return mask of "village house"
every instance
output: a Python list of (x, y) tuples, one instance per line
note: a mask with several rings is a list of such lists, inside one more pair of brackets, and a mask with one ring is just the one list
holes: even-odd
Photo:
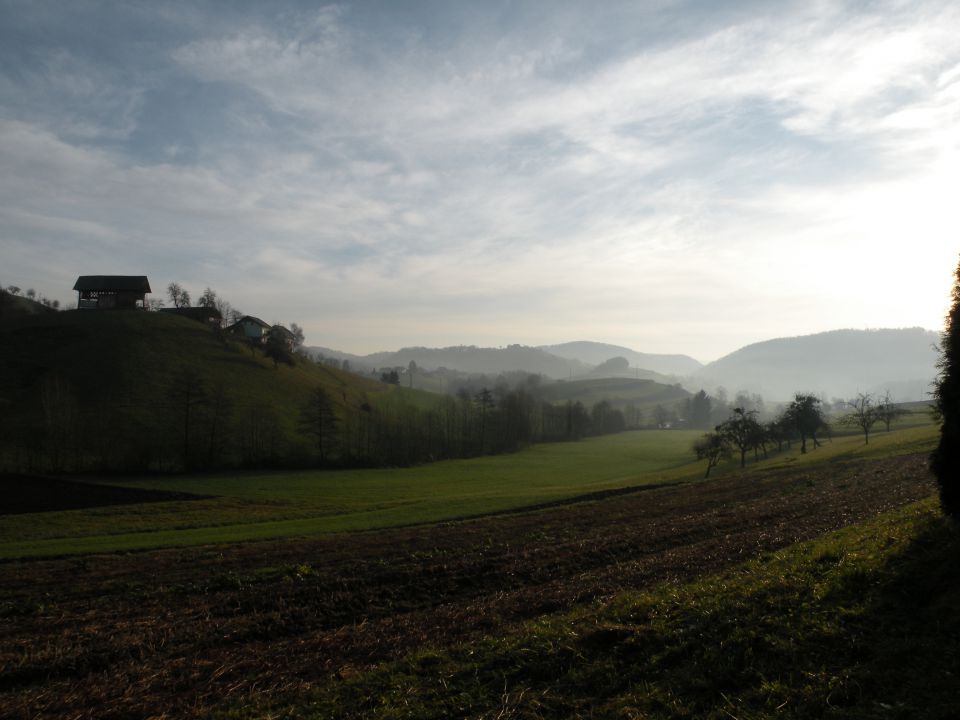
[(227, 331), (240, 336), (250, 342), (261, 344), (265, 343), (272, 329), (270, 325), (262, 320), (252, 316), (247, 315), (242, 317), (239, 321), (228, 327)]

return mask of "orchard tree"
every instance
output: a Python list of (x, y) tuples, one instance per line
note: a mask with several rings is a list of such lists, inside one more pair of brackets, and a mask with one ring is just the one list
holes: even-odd
[(693, 449), (698, 459), (707, 460), (707, 468), (704, 478), (709, 478), (710, 472), (713, 467), (717, 466), (722, 459), (729, 456), (730, 450), (729, 446), (724, 437), (718, 432), (704, 434), (702, 438), (694, 443)]
[(898, 407), (894, 404), (889, 389), (877, 403), (875, 410), (879, 421), (883, 423), (887, 432), (890, 432), (890, 427), (892, 422), (908, 414), (905, 409)]
[(869, 444), (869, 436), (871, 429), (880, 419), (877, 408), (874, 404), (872, 395), (861, 393), (856, 398), (848, 400), (843, 403), (849, 409), (849, 413), (840, 420), (841, 424), (859, 427), (864, 434), (865, 444)]
[(931, 465), (938, 482), (941, 502), (944, 512), (956, 520), (960, 520), (960, 264), (955, 272), (955, 282), (952, 292), (952, 304), (946, 319), (946, 325), (940, 344), (939, 372), (934, 391), (935, 407), (941, 423), (939, 442), (931, 457)]
[(792, 426), (801, 439), (801, 454), (807, 453), (806, 444), (807, 438), (812, 439), (814, 448), (820, 445), (815, 434), (820, 430), (827, 427), (821, 400), (814, 395), (810, 394), (797, 393), (785, 411), (784, 420)]
[(280, 362), (291, 366), (295, 364), (294, 358), (289, 344), (283, 332), (276, 325), (270, 332), (264, 345), (264, 354), (274, 362), (274, 367), (277, 368)]
[(736, 407), (729, 419), (717, 426), (716, 431), (724, 440), (728, 444), (739, 451), (741, 468), (745, 467), (745, 458), (747, 450), (758, 448), (759, 439), (763, 434), (763, 428), (756, 419), (756, 411)]

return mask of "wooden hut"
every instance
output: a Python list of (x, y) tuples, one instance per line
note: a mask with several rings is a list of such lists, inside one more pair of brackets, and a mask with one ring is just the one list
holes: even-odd
[(79, 276), (73, 289), (78, 291), (78, 309), (146, 309), (145, 295), (152, 291), (146, 276)]

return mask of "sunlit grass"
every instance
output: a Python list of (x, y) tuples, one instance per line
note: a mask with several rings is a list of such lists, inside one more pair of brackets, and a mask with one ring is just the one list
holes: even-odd
[[(212, 499), (154, 503), (6, 516), (0, 530), (0, 557), (21, 557), (138, 549), (327, 534), (456, 519), (539, 504), (610, 489), (651, 484), (696, 481), (702, 477), (706, 466), (694, 459), (691, 446), (699, 431), (638, 431), (568, 443), (542, 444), (514, 454), (439, 462), (414, 468), (253, 473), (159, 477), (108, 481), (130, 487), (167, 490), (217, 496)], [(859, 436), (836, 437), (800, 456), (798, 444), (757, 463), (750, 457), (746, 473), (828, 462), (884, 457), (931, 450), (936, 439), (936, 428), (930, 424), (875, 434), (867, 446)], [(731, 460), (713, 471), (712, 478), (743, 471)]]
[(440, 462), (413, 468), (392, 469), (250, 473), (139, 479), (109, 482), (132, 487), (159, 489), (218, 496), (209, 500), (131, 505), (6, 517), (0, 535), (0, 557), (54, 554), (182, 545), (352, 531), (465, 517), (568, 498), (577, 495), (614, 488), (695, 478), (699, 472), (689, 448), (696, 433), (672, 431), (630, 432), (572, 443), (543, 444), (515, 454)]

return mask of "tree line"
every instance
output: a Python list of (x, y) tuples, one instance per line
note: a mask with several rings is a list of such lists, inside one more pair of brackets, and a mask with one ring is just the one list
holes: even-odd
[(96, 388), (96, 395), (81, 398), (65, 377), (56, 373), (45, 376), (34, 389), (23, 413), (0, 412), (0, 470), (36, 472), (174, 472), (242, 467), (259, 468), (397, 466), (447, 459), (513, 452), (534, 443), (575, 440), (590, 436), (618, 432), (628, 427), (625, 413), (604, 399), (588, 407), (578, 401), (555, 405), (538, 399), (529, 386), (482, 388), (473, 393), (463, 389), (455, 395), (430, 396), (401, 387), (373, 398), (317, 385), (292, 412), (268, 402), (250, 402), (236, 389), (186, 368), (172, 376), (155, 394), (117, 398)]
[(619, 432), (628, 428), (625, 413), (604, 399), (588, 407), (579, 401), (553, 404), (538, 399), (529, 387), (522, 384), (515, 387), (481, 388), (474, 392), (463, 389), (453, 395), (443, 395), (426, 405), (401, 388), (374, 403), (364, 396), (338, 409), (328, 389), (320, 386), (314, 389), (300, 411), (299, 426), (302, 433), (312, 439), (316, 459), (324, 464), (359, 465), (407, 465), (430, 461), (514, 452), (533, 443), (578, 440), (585, 437)]

